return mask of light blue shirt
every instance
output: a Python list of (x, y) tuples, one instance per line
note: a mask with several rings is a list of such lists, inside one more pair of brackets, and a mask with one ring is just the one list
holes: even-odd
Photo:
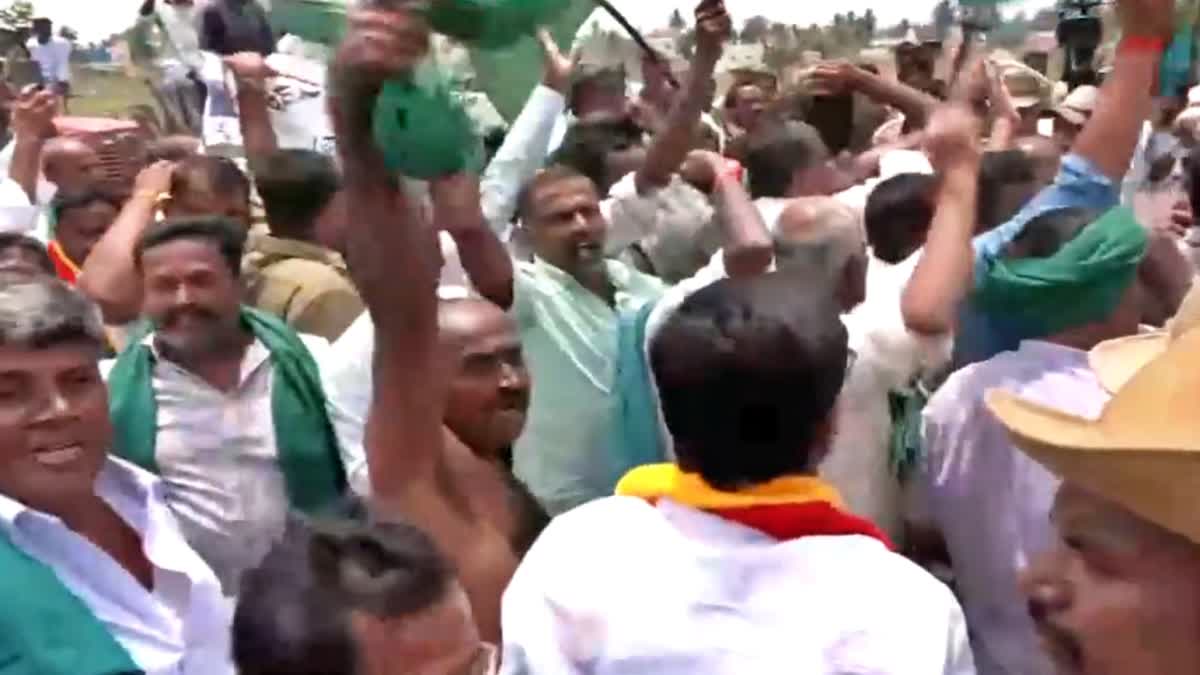
[(537, 258), (533, 263), (518, 263), (514, 283), (515, 298), (512, 314), (516, 320), (534, 388), (524, 431), (514, 446), (514, 472), (553, 516), (590, 500), (609, 495), (628, 466), (620, 449), (610, 445), (610, 429), (619, 399), (617, 384), (618, 348), (621, 314), (635, 312), (646, 303), (656, 300), (667, 290), (661, 281), (613, 260), (606, 262), (615, 291), (615, 306), (610, 306), (565, 272)]
[(69, 529), (59, 518), (35, 510), (0, 494), (0, 527), (20, 550), (53, 569), (66, 588), (86, 605), (146, 675), (234, 675), (230, 657), (231, 602), (223, 597), (217, 578), (205, 562), (186, 543), (164, 497), (162, 484), (152, 475), (119, 459), (109, 458), (95, 484), (96, 493), (141, 536), (143, 551), (153, 568), (153, 591), (145, 589), (128, 571), (84, 537)]
[[(995, 261), (1001, 257), (1006, 247), (1035, 219), (1050, 212), (1070, 208), (1083, 208), (1103, 212), (1117, 206), (1120, 200), (1119, 185), (1088, 160), (1078, 155), (1071, 154), (1064, 157), (1059, 173), (1054, 182), (1045, 188), (1007, 222), (973, 240), (974, 254), (974, 280), (976, 287), (985, 278)], [(959, 328), (956, 338), (954, 361), (956, 368), (986, 360), (1001, 352), (1016, 349), (1022, 340), (1045, 337), (1009, 318), (986, 314), (976, 309), (968, 302), (960, 314)]]

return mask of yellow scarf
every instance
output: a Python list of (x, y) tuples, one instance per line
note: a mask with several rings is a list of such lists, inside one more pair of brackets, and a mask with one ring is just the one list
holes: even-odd
[(698, 474), (682, 472), (675, 464), (653, 464), (635, 468), (624, 476), (616, 487), (616, 495), (642, 498), (649, 501), (664, 497), (681, 504), (701, 510), (712, 510), (818, 502), (826, 502), (838, 508), (844, 508), (843, 501), (835, 488), (819, 478), (806, 476), (783, 477), (733, 493), (720, 491), (710, 486)]

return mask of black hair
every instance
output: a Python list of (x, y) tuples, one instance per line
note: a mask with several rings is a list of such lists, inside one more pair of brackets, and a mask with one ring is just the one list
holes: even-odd
[(803, 122), (789, 121), (769, 125), (749, 136), (745, 156), (745, 165), (749, 175), (749, 185), (751, 196), (755, 198), (770, 197), (785, 197), (796, 172), (817, 166), (828, 159), (828, 150), (815, 128)]
[(257, 567), (245, 573), (232, 627), (232, 656), (241, 675), (355, 675), (359, 658), (349, 624), (351, 612), (365, 612), (382, 619), (400, 618), (426, 610), (445, 598), (454, 581), (454, 573), (428, 535), (410, 524), (375, 519), (361, 502), (352, 499), (330, 518), (307, 522), (291, 521), (284, 536)]
[(23, 234), (8, 232), (0, 232), (0, 255), (12, 249), (23, 250), (35, 257), (41, 270), (53, 277), (56, 273), (54, 264), (43, 244), (35, 239)]
[(1049, 211), (1031, 220), (1011, 243), (1008, 248), (1008, 257), (1033, 258), (1048, 258), (1054, 256), (1062, 246), (1075, 238), (1083, 229), (1103, 215), (1102, 211), (1080, 207), (1071, 207)]
[(601, 118), (578, 122), (567, 132), (562, 144), (551, 159), (551, 163), (569, 166), (592, 180), (602, 196), (620, 176), (609, 176), (608, 156), (613, 153), (643, 144), (643, 131), (631, 118), (624, 116), (617, 118)]
[(97, 187), (92, 187), (81, 191), (72, 193), (62, 192), (57, 193), (51, 203), (51, 211), (56, 223), (63, 221), (66, 214), (74, 210), (87, 208), (96, 203), (106, 204), (119, 211), (122, 206), (121, 200), (110, 192)]
[(652, 342), (650, 357), (667, 427), (672, 434), (681, 468), (699, 473), (707, 483), (719, 489), (733, 491), (790, 474), (812, 474), (819, 459), (819, 445), (844, 381), (849, 353), (846, 334), (836, 302), (828, 290), (797, 284), (783, 272), (762, 277), (719, 281), (690, 296)]
[(533, 179), (524, 185), (518, 195), (517, 208), (517, 214), (525, 226), (531, 225), (534, 219), (534, 194), (536, 190), (544, 185), (562, 181), (589, 177), (572, 166), (564, 164), (552, 164), (545, 169), (536, 174)]
[(607, 67), (583, 66), (578, 68), (571, 84), (568, 100), (568, 108), (573, 112), (577, 113), (584, 90), (591, 86), (605, 91), (605, 89), (624, 94), (626, 90), (627, 77), (623, 66), (619, 67)]
[(195, 149), (199, 143), (199, 139), (185, 135), (174, 135), (156, 139), (147, 143), (143, 156), (143, 165), (148, 166), (159, 161), (166, 161), (179, 162), (197, 155)]
[(215, 194), (244, 194), (248, 200), (250, 193), (250, 181), (236, 163), (225, 157), (202, 155), (192, 155), (179, 161), (173, 170), (170, 190), (172, 194), (191, 191), (201, 186), (209, 187)]
[(1189, 200), (1194, 214), (1200, 214), (1200, 146), (1191, 151), (1186, 160), (1184, 166)]
[(282, 236), (303, 239), (309, 237), (318, 217), (341, 188), (341, 181), (336, 167), (331, 159), (316, 151), (300, 149), (283, 149), (275, 152), (252, 165), (255, 179), (271, 232)]
[(1020, 150), (985, 152), (982, 156), (978, 181), (978, 193), (976, 215), (977, 232), (988, 231), (1010, 220), (1034, 195), (1036, 188), (1036, 166), (1032, 158)]
[(158, 246), (184, 239), (197, 239), (206, 241), (214, 245), (235, 277), (240, 277), (242, 259), (247, 236), (245, 230), (224, 216), (173, 219), (153, 224), (143, 233), (134, 250), (134, 263), (140, 269), (145, 252)]
[(870, 194), (865, 207), (864, 222), (868, 240), (874, 256), (886, 263), (900, 263), (922, 246), (931, 224), (936, 196), (937, 180), (933, 175), (914, 173), (906, 173), (896, 175), (879, 183)]

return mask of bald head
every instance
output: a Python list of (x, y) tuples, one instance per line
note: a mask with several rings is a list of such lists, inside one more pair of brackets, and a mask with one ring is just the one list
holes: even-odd
[(792, 200), (779, 217), (774, 234), (777, 265), (779, 271), (801, 276), (809, 283), (826, 288), (838, 299), (845, 312), (862, 302), (865, 293), (866, 237), (860, 214), (853, 209), (830, 197), (806, 197)]
[(477, 298), (442, 300), (439, 305), (439, 332), (442, 342), (449, 346), (460, 346), (473, 335), (489, 325), (504, 324), (510, 321), (508, 315), (496, 305), (486, 300)]
[(91, 146), (75, 138), (58, 137), (49, 141), (43, 151), (43, 172), (47, 180), (55, 184), (60, 191), (73, 192), (83, 192), (104, 179), (100, 158)]

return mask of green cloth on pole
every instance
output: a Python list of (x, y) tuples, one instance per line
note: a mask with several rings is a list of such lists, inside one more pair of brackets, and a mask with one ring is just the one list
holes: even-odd
[[(530, 93), (541, 80), (543, 73), (543, 58), (540, 45), (534, 35), (525, 35), (504, 49), (478, 47), (472, 44), (470, 51), (471, 61), (476, 73), (475, 87), (486, 94), (501, 115), (511, 123), (519, 115)], [(570, 0), (569, 5), (556, 14), (552, 20), (544, 24), (564, 53), (569, 50), (580, 28), (597, 8), (591, 0)]]
[(982, 310), (1018, 319), (1046, 336), (1071, 328), (1106, 319), (1117, 306), (1133, 281), (1148, 244), (1147, 234), (1130, 209), (1117, 206), (1086, 227), (1049, 258), (1000, 259), (994, 263), (972, 297), (972, 302)]
[[(437, 0), (429, 12), (432, 28), (467, 45), (476, 74), (474, 88), (485, 93), (502, 116), (510, 122), (516, 118), (529, 95), (542, 76), (542, 52), (534, 35), (538, 26), (546, 26), (560, 46), (568, 49), (581, 25), (596, 10), (592, 0)], [(431, 139), (458, 138), (462, 121), (458, 113), (462, 106), (455, 100), (448, 104), (442, 91), (451, 79), (444, 74), (438, 79), (431, 75), (439, 72), (435, 64), (428, 64), (428, 70), (414, 74), (417, 90), (391, 89), (387, 95), (393, 98), (388, 110), (376, 111), (386, 118), (402, 107), (409, 111), (407, 121), (422, 118), (421, 134), (410, 134), (398, 128), (385, 135), (390, 143), (413, 141), (420, 145), (432, 145)], [(344, 34), (347, 0), (272, 0), (271, 19), (274, 28), (326, 46), (336, 46)], [(442, 150), (425, 166), (413, 157), (419, 153), (394, 151), (388, 161), (414, 177), (431, 177), (435, 170), (447, 166), (471, 167), (480, 148), (474, 137), (469, 145), (460, 138), (456, 156)], [(437, 129), (430, 128), (429, 122), (439, 125)]]
[(131, 657), (90, 609), (63, 584), (53, 569), (23, 552), (4, 533), (0, 531), (0, 595), (3, 599), (0, 609), (0, 675), (126, 675), (142, 672)]
[[(298, 335), (277, 318), (257, 310), (242, 307), (242, 321), (269, 350), (272, 365), (271, 406), (279, 463), (283, 473), (291, 506), (307, 514), (316, 514), (342, 496), (347, 486), (337, 440), (327, 415), (325, 398), (317, 365)], [(152, 327), (147, 322), (130, 336), (128, 346), (118, 357), (109, 377), (110, 414), (115, 430), (117, 455), (156, 474), (157, 406), (153, 386), (153, 370), (151, 349), (142, 342)]]

